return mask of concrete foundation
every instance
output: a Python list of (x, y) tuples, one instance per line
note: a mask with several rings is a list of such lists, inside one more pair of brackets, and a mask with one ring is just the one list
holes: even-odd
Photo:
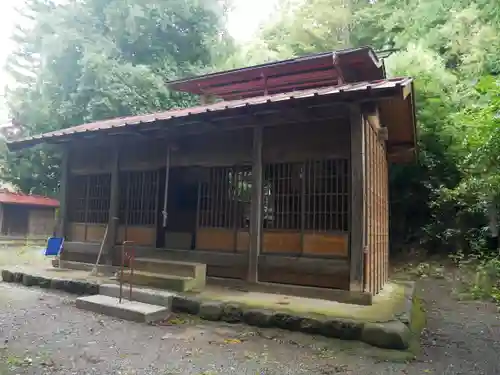
[(82, 309), (126, 320), (138, 322), (145, 323), (166, 319), (170, 314), (169, 308), (162, 306), (153, 305), (135, 301), (130, 301), (123, 299), (121, 304), (117, 298), (101, 295), (90, 296), (77, 298), (76, 303), (76, 307)]

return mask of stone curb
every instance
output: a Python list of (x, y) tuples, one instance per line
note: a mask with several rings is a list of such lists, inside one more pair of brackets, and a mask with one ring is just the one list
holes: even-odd
[(17, 271), (13, 272), (5, 269), (1, 271), (2, 281), (9, 283), (20, 283), (26, 286), (38, 286), (45, 289), (52, 289), (64, 291), (72, 294), (83, 295), (93, 295), (99, 293), (99, 285), (95, 283), (84, 281), (73, 280), (54, 278), (29, 274), (27, 273)]
[(404, 305), (402, 311), (395, 316), (397, 320), (401, 321), (404, 324), (409, 328), (411, 327), (412, 310), (416, 291), (414, 282), (405, 282), (400, 284), (405, 285)]
[[(320, 335), (331, 338), (361, 341), (374, 346), (386, 349), (405, 350), (409, 348), (412, 335), (410, 328), (410, 320), (413, 301), (414, 287), (410, 287), (405, 299), (405, 311), (397, 316), (393, 321), (377, 323), (363, 322), (345, 319), (327, 319), (323, 320), (263, 309), (251, 308), (233, 303), (227, 303), (215, 301), (200, 301), (198, 298), (178, 295), (173, 297), (171, 310), (175, 313), (185, 313), (198, 316), (202, 319), (212, 321), (222, 321), (230, 323), (242, 323), (263, 328), (273, 327), (310, 334)], [(0, 272), (4, 282), (13, 283), (21, 283), (26, 286), (36, 286), (58, 290), (79, 295), (90, 295), (99, 294), (99, 284), (90, 282), (46, 277), (11, 271), (5, 269)]]
[(172, 312), (177, 313), (188, 313), (194, 315), (199, 315), (201, 319), (212, 321), (223, 321), (231, 323), (242, 323), (263, 328), (275, 327), (291, 331), (297, 331), (305, 333), (346, 340), (354, 340), (361, 341), (374, 346), (386, 349), (405, 350), (409, 348), (412, 335), (409, 327), (399, 320), (380, 323), (368, 323), (345, 319), (336, 319), (322, 320), (298, 316), (281, 312), (275, 312), (263, 309), (250, 309), (237, 304), (212, 301), (201, 301), (196, 298), (185, 296), (175, 296), (172, 302)]

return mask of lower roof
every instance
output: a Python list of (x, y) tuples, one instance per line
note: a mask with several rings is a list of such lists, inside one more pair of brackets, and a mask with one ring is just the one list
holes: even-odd
[(91, 134), (112, 136), (129, 133), (132, 129), (136, 134), (142, 132), (146, 133), (158, 124), (162, 129), (169, 130), (169, 125), (178, 127), (187, 124), (209, 122), (216, 125), (218, 119), (228, 119), (228, 112), (240, 112), (247, 115), (258, 111), (267, 112), (280, 106), (299, 108), (307, 105), (316, 99), (321, 99), (323, 103), (332, 104), (339, 103), (350, 104), (358, 102), (379, 102), (382, 125), (388, 127), (388, 149), (397, 149), (398, 156), (396, 161), (409, 161), (415, 159), (416, 147), (416, 126), (413, 93), (413, 79), (405, 77), (327, 87), (228, 101), (224, 101), (213, 104), (142, 115), (117, 118), (89, 123), (38, 135), (10, 141), (7, 144), (10, 150), (14, 151), (44, 143), (62, 143), (70, 141), (74, 141)]
[(36, 195), (29, 195), (21, 193), (15, 193), (7, 191), (0, 191), (0, 203), (5, 204), (20, 205), (24, 205), (55, 208), (59, 207), (59, 201), (55, 199), (44, 196)]

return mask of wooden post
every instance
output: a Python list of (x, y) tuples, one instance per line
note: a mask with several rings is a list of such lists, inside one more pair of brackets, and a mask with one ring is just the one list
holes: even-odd
[(119, 160), (120, 154), (118, 146), (114, 146), (113, 161), (111, 173), (110, 200), (110, 204), (109, 208), (107, 238), (105, 238), (104, 252), (106, 255), (106, 261), (110, 266), (115, 258), (115, 250), (119, 222), (118, 218), (119, 214)]
[(65, 145), (62, 149), (61, 176), (60, 183), (59, 196), (59, 200), (60, 204), (59, 209), (57, 220), (57, 224), (56, 235), (64, 238), (67, 234), (67, 230), (66, 226), (67, 220), (68, 193), (69, 169), (69, 148)]
[(263, 177), (262, 154), (262, 136), (263, 130), (261, 126), (256, 126), (253, 133), (252, 172), (251, 201), (250, 230), (250, 244), (248, 262), (248, 268), (247, 281), (250, 283), (258, 283), (258, 260), (260, 252), (262, 232), (262, 217), (263, 195)]
[(365, 202), (365, 153), (364, 149), (365, 141), (365, 132), (362, 115), (359, 105), (352, 104), (350, 111), (351, 157), (351, 198), (350, 223), (350, 290), (360, 292), (364, 291), (364, 263), (365, 239), (365, 219), (366, 215)]

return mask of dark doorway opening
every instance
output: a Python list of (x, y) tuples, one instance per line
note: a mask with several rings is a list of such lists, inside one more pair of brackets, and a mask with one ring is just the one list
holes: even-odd
[(166, 227), (164, 226), (163, 211), (165, 204), (166, 169), (160, 171), (159, 208), (159, 215), (157, 235), (157, 248), (181, 249), (188, 250), (194, 249), (196, 240), (199, 186), (199, 168), (193, 167), (174, 167), (169, 170), (167, 193), (167, 214)]
[(4, 204), (3, 207), (3, 213), (2, 234), (10, 235), (15, 236), (24, 236), (28, 234), (29, 218), (29, 207), (17, 205), (12, 205)]

